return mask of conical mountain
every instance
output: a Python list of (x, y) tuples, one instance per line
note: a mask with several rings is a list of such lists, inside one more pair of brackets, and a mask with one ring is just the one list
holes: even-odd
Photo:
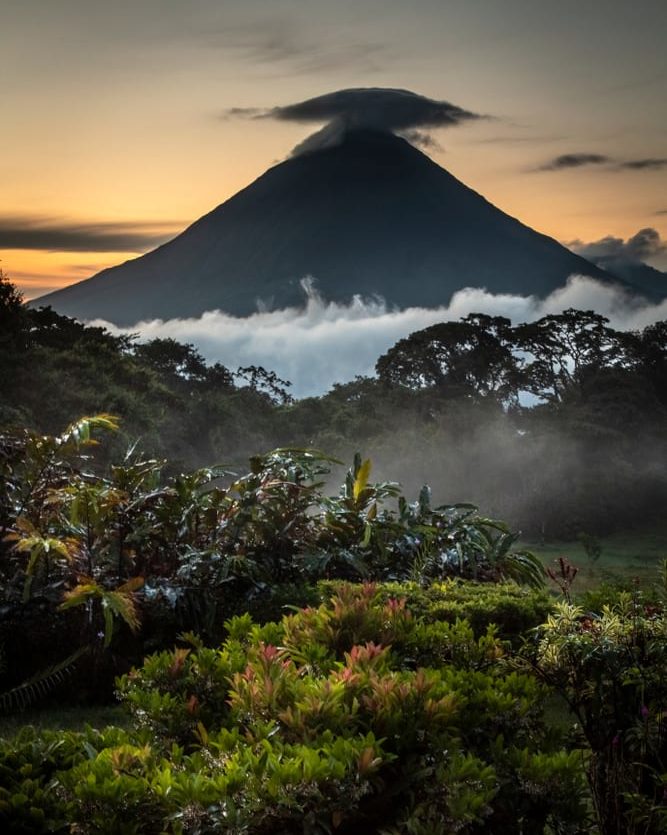
[(166, 244), (142, 256), (32, 302), (52, 306), (56, 311), (83, 319), (102, 318), (120, 325), (132, 325), (143, 319), (197, 316), (206, 310), (220, 309), (235, 315), (248, 315), (263, 306), (280, 308), (303, 302), (300, 280), (309, 275), (316, 277), (318, 289), (327, 300), (347, 301), (355, 294), (383, 297), (389, 305), (434, 307), (448, 302), (454, 292), (466, 286), (483, 287), (494, 293), (534, 294), (543, 297), (564, 284), (570, 274), (585, 274), (607, 282), (616, 280), (611, 275), (499, 210), (404, 140), (392, 134), (367, 130), (349, 131), (337, 145), (297, 156), (277, 165)]

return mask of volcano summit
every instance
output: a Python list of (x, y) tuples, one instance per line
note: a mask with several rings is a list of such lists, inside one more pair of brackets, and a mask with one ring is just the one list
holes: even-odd
[(35, 300), (32, 304), (51, 305), (57, 312), (87, 320), (100, 318), (122, 326), (131, 326), (142, 320), (197, 316), (214, 308), (242, 317), (262, 308), (282, 308), (302, 304), (301, 278), (312, 275), (323, 298), (344, 303), (356, 295), (382, 297), (391, 307), (434, 307), (447, 304), (455, 292), (465, 287), (485, 287), (489, 292), (544, 296), (564, 285), (572, 273), (621, 284), (614, 276), (499, 210), (407, 142), (389, 131), (356, 128), (343, 130), (335, 143), (297, 155), (269, 169), (264, 175), (165, 244), (141, 257), (102, 271), (91, 278)]

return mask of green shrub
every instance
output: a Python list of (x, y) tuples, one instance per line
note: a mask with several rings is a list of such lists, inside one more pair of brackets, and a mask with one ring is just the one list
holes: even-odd
[[(452, 579), (435, 583), (425, 588), (415, 582), (385, 583), (376, 585), (379, 599), (387, 600), (393, 597), (404, 598), (408, 609), (419, 619), (428, 622), (442, 621), (453, 624), (462, 619), (468, 621), (475, 635), (479, 637), (486, 633), (489, 626), (494, 625), (500, 638), (518, 645), (529, 631), (542, 623), (553, 609), (554, 601), (545, 590), (529, 588), (512, 583), (487, 583)], [(327, 599), (341, 587), (338, 581), (321, 581), (318, 585), (323, 599)]]
[[(194, 635), (183, 635), (180, 647), (148, 657), (143, 666), (118, 680), (118, 690), (135, 721), (134, 730), (37, 735), (27, 731), (10, 745), (0, 746), (0, 774), (5, 793), (0, 795), (3, 831), (130, 835), (194, 835), (198, 833), (313, 835), (382, 832), (399, 835), (464, 833), (573, 832), (585, 816), (583, 777), (579, 759), (563, 749), (543, 721), (544, 687), (535, 677), (513, 669), (492, 625), (478, 636), (467, 621), (430, 619), (412, 611), (406, 598), (389, 594), (401, 587), (368, 585), (338, 584), (330, 600), (261, 625), (247, 613), (226, 622), (227, 639), (219, 648), (206, 648)], [(423, 590), (410, 588), (415, 600), (431, 605)]]
[(665, 775), (667, 771), (667, 614), (664, 603), (646, 604), (640, 596), (614, 592), (612, 605), (603, 605), (599, 614), (562, 602), (539, 630), (530, 658), (531, 667), (552, 687), (563, 696), (576, 720), (584, 744), (590, 749), (587, 768), (600, 830), (604, 835), (665, 833)]
[(60, 776), (68, 773), (87, 758), (92, 757), (105, 748), (121, 744), (127, 738), (123, 731), (111, 728), (101, 733), (89, 729), (84, 733), (46, 731), (38, 733), (28, 725), (10, 742), (0, 740), (0, 831), (12, 833), (71, 833), (70, 824), (75, 814), (73, 804), (64, 797)]
[[(327, 832), (377, 831), (384, 826), (401, 833), (471, 831), (482, 824), (499, 833), (516, 832), (515, 808), (544, 825), (575, 821), (581, 814), (582, 781), (578, 763), (550, 741), (540, 714), (545, 692), (535, 678), (511, 670), (502, 663), (503, 649), (491, 626), (478, 638), (467, 622), (428, 621), (412, 614), (404, 598), (390, 597), (383, 586), (338, 584), (331, 601), (285, 616), (281, 622), (257, 626), (247, 614), (227, 623), (229, 637), (220, 649), (181, 648), (149, 658), (144, 667), (119, 681), (119, 691), (141, 725), (149, 728), (154, 741), (150, 754), (130, 751), (134, 784), (127, 791), (143, 797), (147, 828), (160, 817), (173, 822), (169, 831)], [(76, 786), (89, 786), (91, 773), (106, 787), (113, 768), (111, 753), (78, 766)], [(113, 820), (116, 797), (108, 786), (98, 798), (100, 819)], [(186, 818), (201, 829), (177, 829)]]

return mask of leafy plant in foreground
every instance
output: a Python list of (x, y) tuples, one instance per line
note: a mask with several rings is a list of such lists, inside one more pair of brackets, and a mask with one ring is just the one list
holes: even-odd
[(620, 593), (614, 605), (605, 605), (599, 613), (588, 612), (567, 602), (559, 604), (556, 611), (537, 632), (537, 642), (529, 658), (538, 675), (564, 697), (577, 722), (583, 739), (590, 750), (587, 770), (600, 829), (603, 835), (620, 835), (627, 833), (659, 833), (665, 831), (665, 775), (667, 768), (667, 618), (664, 605), (645, 604), (639, 594)]
[[(427, 487), (415, 503), (407, 503), (395, 482), (372, 483), (370, 462), (357, 454), (338, 496), (325, 496), (323, 478), (334, 460), (314, 450), (279, 449), (252, 458), (250, 473), (234, 479), (220, 466), (164, 478), (162, 461), (141, 458), (134, 449), (105, 473), (96, 472), (91, 454), (96, 430), (115, 431), (118, 422), (107, 414), (80, 419), (56, 437), (24, 433), (2, 437), (0, 467), (6, 476), (0, 494), (6, 554), (0, 568), (4, 599), (12, 616), (6, 619), (5, 642), (13, 645), (16, 631), (47, 608), (52, 619), (60, 612), (70, 651), (84, 645), (113, 650), (112, 632), (127, 627), (152, 648), (166, 645), (182, 630), (196, 630), (211, 642), (220, 640), (225, 617), (254, 606), (255, 611), (286, 595), (280, 589), (304, 587), (323, 577), (372, 580), (417, 578), (423, 585), (451, 575), (491, 580), (509, 578), (536, 586), (542, 581), (541, 565), (532, 555), (512, 550), (516, 537), (501, 523), (481, 516), (471, 504), (432, 508)], [(294, 599), (309, 599), (305, 592)]]
[[(167, 781), (166, 763), (176, 756), (179, 765), (168, 766), (170, 794), (157, 797), (153, 765), (136, 760), (138, 786), (148, 780), (145, 798), (165, 810), (180, 797), (172, 781), (191, 781), (190, 770), (197, 766), (200, 784), (188, 783), (189, 809), (177, 819), (199, 821), (204, 831), (297, 832), (357, 831), (436, 832), (475, 832), (478, 826), (497, 833), (516, 832), (518, 813), (539, 833), (549, 823), (558, 829), (582, 815), (579, 760), (554, 746), (541, 723), (542, 689), (535, 679), (502, 666), (503, 648), (491, 628), (478, 639), (466, 623), (427, 622), (414, 616), (401, 598), (385, 597), (375, 585), (341, 585), (328, 603), (284, 617), (281, 622), (257, 626), (247, 614), (228, 623), (229, 638), (219, 650), (204, 649), (190, 638), (190, 645), (146, 660), (146, 666), (119, 681), (120, 691), (138, 721), (155, 739), (152, 755), (167, 757), (159, 771)], [(78, 777), (81, 786), (98, 767), (108, 771), (107, 759), (81, 765)], [(105, 801), (103, 815), (114, 814)], [(246, 768), (242, 782), (237, 768)]]

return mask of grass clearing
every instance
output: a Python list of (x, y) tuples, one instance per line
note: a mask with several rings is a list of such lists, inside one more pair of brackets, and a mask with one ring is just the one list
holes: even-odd
[(575, 593), (593, 589), (603, 582), (626, 581), (636, 581), (640, 587), (645, 587), (657, 581), (660, 568), (667, 557), (667, 523), (650, 529), (634, 532), (620, 532), (598, 540), (602, 550), (599, 559), (592, 561), (580, 541), (570, 541), (542, 543), (523, 541), (519, 547), (527, 548), (538, 555), (546, 567), (551, 567), (559, 557), (565, 557), (579, 569), (573, 588)]
[(36, 707), (0, 717), (0, 739), (11, 739), (25, 726), (31, 725), (39, 731), (52, 730), (67, 730), (82, 731), (87, 724), (99, 730), (111, 724), (118, 727), (131, 727), (131, 717), (120, 705), (72, 706), (53, 706), (41, 708)]

